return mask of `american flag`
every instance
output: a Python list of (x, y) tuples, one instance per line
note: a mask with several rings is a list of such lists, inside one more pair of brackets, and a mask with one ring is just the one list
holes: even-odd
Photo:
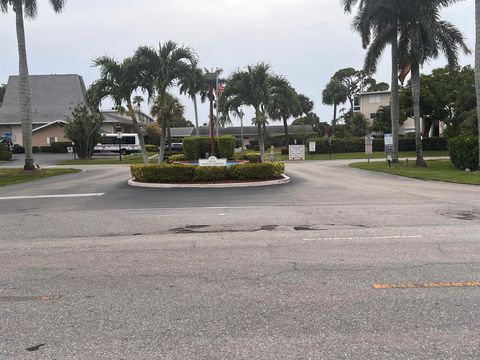
[(223, 83), (219, 83), (218, 86), (218, 97), (220, 98), (222, 95), (225, 89), (225, 87)]

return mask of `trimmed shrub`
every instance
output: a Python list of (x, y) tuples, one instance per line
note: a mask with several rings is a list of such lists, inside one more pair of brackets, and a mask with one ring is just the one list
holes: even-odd
[(195, 167), (190, 165), (171, 164), (149, 165), (137, 164), (139, 165), (131, 165), (131, 174), (137, 181), (144, 182), (167, 182), (165, 183), (174, 182), (190, 182), (194, 176)]
[(254, 152), (248, 152), (246, 153), (239, 153), (234, 155), (234, 160), (249, 161), (247, 162), (254, 163), (260, 163), (261, 161), (260, 153)]
[(462, 170), (469, 169), (473, 171), (478, 170), (479, 154), (479, 148), (478, 137), (474, 136), (460, 136), (450, 139), (448, 142), (449, 154), (452, 162), (454, 166)]
[(444, 151), (448, 149), (448, 142), (446, 138), (438, 137), (431, 137), (433, 138), (429, 138), (423, 139), (423, 150), (428, 151)]
[(235, 141), (236, 141), (234, 136), (223, 136), (218, 138), (217, 142), (218, 142), (217, 152), (219, 158), (223, 158), (232, 159), (234, 155), (235, 149)]
[(66, 153), (68, 152), (67, 147), (71, 147), (73, 143), (69, 142), (53, 142), (50, 146), (52, 154), (53, 153)]
[(200, 167), (195, 167), (195, 169), (193, 181), (197, 182), (220, 181), (225, 180), (228, 175), (228, 169), (222, 166), (218, 167), (214, 166), (210, 167), (202, 167), (198, 166)]
[(283, 162), (273, 162), (271, 163), (252, 163), (240, 164), (232, 166), (229, 171), (231, 179), (240, 180), (257, 180), (276, 179), (280, 178), (284, 171), (285, 167)]
[(183, 154), (173, 154), (175, 155), (170, 155), (167, 160), (169, 164), (170, 163), (182, 161), (187, 161), (186, 156)]
[(12, 159), (12, 153), (10, 151), (6, 150), (0, 150), (0, 161), (11, 161)]
[(158, 152), (159, 150), (159, 146), (157, 145), (145, 145), (146, 151), (149, 152)]
[(50, 153), (52, 152), (52, 148), (49, 146), (34, 146), (32, 149), (33, 153)]

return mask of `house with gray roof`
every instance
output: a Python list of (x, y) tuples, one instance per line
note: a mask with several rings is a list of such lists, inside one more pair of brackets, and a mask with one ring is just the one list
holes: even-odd
[[(64, 134), (63, 127), (66, 122), (66, 117), (69, 116), (73, 107), (81, 103), (86, 103), (86, 89), (83, 79), (80, 75), (72, 74), (64, 75), (29, 75), (33, 130), (33, 146), (48, 146), (53, 142), (67, 141)], [(12, 134), (12, 140), (16, 143), (22, 144), (21, 120), (19, 98), (19, 76), (10, 76), (8, 82), (2, 107), (0, 107), (0, 136), (8, 132)]]

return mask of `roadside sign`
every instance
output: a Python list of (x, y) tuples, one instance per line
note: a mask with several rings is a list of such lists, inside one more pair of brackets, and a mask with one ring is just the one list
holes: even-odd
[(122, 139), (123, 135), (122, 132), (117, 132), (117, 137), (118, 139)]
[(373, 153), (373, 137), (371, 136), (366, 136), (365, 139), (365, 154), (367, 154), (368, 155)]
[(73, 153), (73, 147), (67, 147), (67, 152), (69, 153)]
[(303, 145), (290, 145), (289, 148), (289, 160), (305, 160), (305, 146)]
[(391, 134), (384, 134), (385, 153), (387, 156), (391, 158), (393, 155), (393, 135)]
[(316, 151), (316, 142), (309, 142), (309, 152), (311, 153), (315, 153)]

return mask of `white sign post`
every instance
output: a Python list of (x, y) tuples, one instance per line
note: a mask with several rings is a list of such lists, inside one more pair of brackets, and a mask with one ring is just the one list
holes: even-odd
[(203, 167), (208, 166), (226, 166), (227, 164), (227, 159), (219, 159), (213, 156), (206, 159), (199, 159), (199, 166)]
[(313, 160), (313, 155), (316, 151), (316, 142), (309, 142), (309, 151), (311, 155), (311, 159)]
[(385, 153), (387, 157), (389, 164), (390, 165), (393, 155), (394, 150), (393, 143), (393, 135), (391, 134), (384, 134)]
[(369, 155), (368, 156), (368, 162), (370, 162), (370, 156), (373, 152), (373, 137), (369, 135), (365, 137), (365, 154)]
[(290, 145), (289, 148), (289, 160), (305, 160), (305, 146), (303, 145)]

